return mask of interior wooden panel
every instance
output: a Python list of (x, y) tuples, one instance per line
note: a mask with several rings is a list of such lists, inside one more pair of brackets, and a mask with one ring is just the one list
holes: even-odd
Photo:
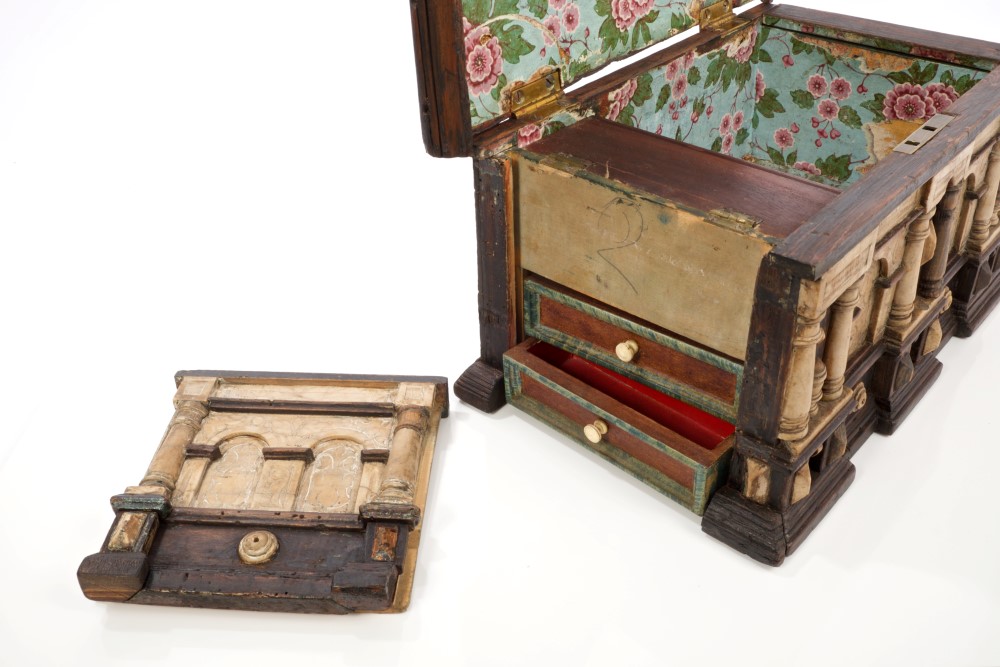
[[(621, 183), (603, 180), (588, 170), (576, 171), (563, 164), (542, 164), (524, 154), (516, 168), (518, 243), (523, 268), (738, 360), (745, 358), (755, 281), (760, 262), (772, 247), (767, 239), (705, 220), (703, 213), (655, 200)], [(643, 136), (642, 132), (624, 129), (628, 133)]]
[(784, 238), (838, 195), (838, 190), (741, 161), (734, 158), (599, 118), (591, 118), (564, 129), (531, 145), (530, 151), (540, 155), (563, 156), (593, 174), (620, 182), (632, 188), (708, 213), (721, 210), (738, 212), (760, 222), (759, 232), (769, 237)]

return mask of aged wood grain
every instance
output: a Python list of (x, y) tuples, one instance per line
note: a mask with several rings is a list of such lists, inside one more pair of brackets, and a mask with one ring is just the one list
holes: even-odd
[(465, 64), (462, 25), (454, 3), (431, 0), (410, 0), (420, 108), (425, 147), (429, 154), (439, 157), (455, 157), (472, 155), (472, 131), (469, 110), (468, 89), (465, 82)]
[(917, 45), (931, 51), (951, 52), (1000, 62), (1000, 46), (994, 43), (976, 39), (947, 34), (868, 19), (790, 5), (778, 4), (765, 11), (768, 18), (783, 19), (819, 26), (824, 26), (835, 30), (875, 37), (887, 40)]
[(987, 76), (949, 108), (949, 113), (961, 120), (946, 127), (930, 142), (914, 155), (894, 154), (878, 164), (860, 181), (830, 203), (776, 247), (775, 254), (788, 269), (803, 277), (817, 279), (852, 251), (909, 198), (937, 174), (947, 169), (956, 156), (969, 148), (984, 145), (993, 139), (1000, 127), (1000, 69)]
[(651, 194), (710, 216), (714, 211), (734, 211), (759, 222), (758, 233), (771, 238), (784, 238), (840, 194), (839, 190), (791, 176), (725, 155), (600, 118), (589, 118), (534, 143), (526, 150), (538, 155), (564, 157), (570, 168), (583, 168), (596, 176), (624, 183), (632, 189)]

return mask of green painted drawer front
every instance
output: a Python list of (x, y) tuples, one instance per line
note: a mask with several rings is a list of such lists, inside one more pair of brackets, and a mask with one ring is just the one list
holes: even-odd
[[(551, 282), (530, 278), (524, 281), (524, 312), (525, 334), (552, 344), (638, 381), (732, 423), (736, 419), (743, 374), (742, 364), (620, 315), (608, 307), (560, 288)], [(616, 355), (616, 345), (630, 340), (637, 344), (638, 352), (630, 363), (623, 361)]]
[[(537, 341), (529, 341), (507, 352), (504, 358), (505, 385), (508, 402), (569, 436), (579, 443), (701, 516), (720, 479), (725, 479), (734, 439), (731, 435), (711, 450), (700, 447), (643, 414), (621, 403), (533, 355), (530, 349)], [(583, 428), (599, 420), (607, 424), (607, 432), (599, 443), (594, 443), (585, 438)]]

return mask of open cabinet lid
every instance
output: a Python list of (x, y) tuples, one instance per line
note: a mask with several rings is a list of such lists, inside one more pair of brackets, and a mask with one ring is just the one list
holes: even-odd
[(665, 4), (648, 0), (410, 0), (423, 130), (427, 152), (438, 157), (472, 156), (475, 135), (512, 115), (513, 99), (512, 91), (527, 83), (543, 80), (554, 75), (549, 86), (565, 87), (615, 61), (626, 58), (699, 24), (700, 20), (748, 3), (752, 0), (672, 0)]
[(288, 374), (205, 371), (178, 372), (173, 418), (140, 483), (111, 498), (116, 517), (100, 551), (84, 559), (77, 576), (85, 595), (94, 600), (201, 607), (322, 613), (402, 611), (409, 601), (434, 446), (440, 420), (448, 411), (447, 381), (443, 378)]

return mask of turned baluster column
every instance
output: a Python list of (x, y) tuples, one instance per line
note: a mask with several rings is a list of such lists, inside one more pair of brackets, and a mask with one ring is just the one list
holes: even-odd
[(930, 222), (935, 214), (936, 208), (931, 208), (910, 225), (906, 237), (902, 268), (903, 274), (896, 287), (888, 322), (888, 326), (895, 329), (903, 329), (911, 323), (913, 314), (925, 241), (930, 236)]
[(831, 308), (825, 351), (825, 360), (827, 371), (827, 377), (823, 387), (823, 401), (836, 401), (842, 396), (843, 391), (855, 310), (860, 300), (860, 282), (847, 289), (837, 300)]
[(982, 251), (990, 235), (991, 227), (997, 213), (998, 191), (1000, 187), (1000, 141), (996, 141), (990, 155), (985, 180), (985, 189), (976, 211), (967, 247), (975, 251)]
[(800, 315), (797, 320), (796, 334), (793, 342), (788, 374), (782, 402), (782, 415), (779, 426), (779, 439), (789, 441), (801, 439), (808, 434), (813, 391), (813, 385), (816, 372), (816, 347), (823, 338), (823, 333), (820, 327), (822, 317), (811, 318)]
[(383, 473), (383, 481), (377, 497), (373, 499), (372, 503), (413, 504), (422, 443), (429, 419), (428, 409), (422, 407), (408, 406), (399, 409), (388, 460)]
[(174, 416), (153, 458), (141, 483), (142, 486), (160, 486), (171, 493), (174, 489), (184, 461), (187, 447), (191, 445), (209, 411), (202, 402), (187, 400), (178, 402)]
[(924, 298), (935, 299), (941, 295), (945, 287), (944, 276), (947, 270), (948, 262), (954, 242), (955, 229), (958, 222), (961, 202), (965, 186), (965, 179), (958, 179), (951, 182), (943, 199), (939, 205), (933, 223), (936, 231), (937, 243), (934, 255), (925, 267), (919, 283), (920, 293)]
[(822, 359), (817, 355), (814, 367), (814, 375), (811, 399), (810, 417), (815, 417), (819, 411), (819, 405), (823, 396), (823, 388), (828, 377), (826, 365)]

